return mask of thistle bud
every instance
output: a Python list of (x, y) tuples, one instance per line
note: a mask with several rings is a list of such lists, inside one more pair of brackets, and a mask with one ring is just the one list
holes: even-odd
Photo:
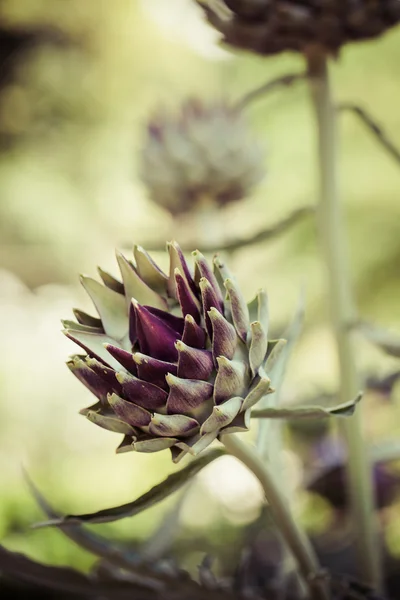
[(191, 100), (184, 103), (176, 116), (161, 111), (153, 117), (147, 127), (147, 133), (141, 154), (140, 174), (151, 199), (174, 215), (185, 213), (195, 210), (206, 200), (220, 207), (245, 197), (264, 175), (264, 162), (261, 147), (250, 131), (244, 115), (240, 110), (221, 102), (206, 106), (200, 100)]

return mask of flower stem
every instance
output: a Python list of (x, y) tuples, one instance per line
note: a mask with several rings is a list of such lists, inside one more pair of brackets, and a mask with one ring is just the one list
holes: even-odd
[[(348, 262), (344, 246), (342, 220), (337, 187), (336, 136), (336, 113), (331, 96), (326, 56), (320, 51), (308, 57), (310, 90), (316, 118), (318, 131), (319, 185), (318, 227), (322, 254), (326, 266), (331, 327), (335, 336), (340, 373), (340, 398), (343, 403), (357, 394), (359, 387), (354, 356), (347, 324), (355, 319), (348, 273)], [(343, 435), (348, 447), (347, 480), (356, 539), (359, 570), (359, 577), (379, 590), (381, 583), (379, 549), (376, 538), (372, 481), (368, 454), (363, 437), (359, 409), (351, 419), (346, 419), (343, 425)]]
[(325, 600), (329, 598), (325, 583), (319, 577), (321, 573), (317, 558), (307, 537), (295, 521), (289, 509), (286, 497), (282, 493), (269, 468), (267, 461), (261, 459), (255, 449), (240, 440), (236, 434), (221, 435), (221, 440), (230, 454), (238, 459), (251, 470), (261, 483), (273, 517), (279, 530), (297, 562), (299, 571), (306, 585), (310, 591), (310, 596), (316, 600)]

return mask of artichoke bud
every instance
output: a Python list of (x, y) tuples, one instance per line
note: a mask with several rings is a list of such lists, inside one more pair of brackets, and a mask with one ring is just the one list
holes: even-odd
[(78, 310), (73, 311), (78, 321), (65, 321), (65, 334), (87, 352), (72, 357), (67, 364), (71, 371), (97, 398), (97, 403), (80, 411), (88, 419), (102, 428), (123, 434), (124, 438), (117, 451), (155, 452), (170, 447), (175, 462), (187, 453), (197, 455), (222, 433), (248, 430), (251, 407), (272, 390), (265, 368), (273, 343), (267, 343), (268, 315), (265, 292), (259, 290), (255, 300), (247, 305), (233, 277), (219, 258), (215, 257), (211, 265), (199, 251), (193, 252), (194, 270), (190, 268), (177, 244), (172, 242), (168, 246), (170, 258), (169, 276), (162, 272), (144, 249), (135, 247), (135, 262), (117, 254), (122, 281), (101, 272), (102, 283), (85, 276), (80, 280), (93, 301), (97, 313), (95, 317)]
[(230, 46), (251, 51), (261, 55), (269, 55), (289, 50), (306, 53), (311, 45), (322, 48), (328, 53), (335, 54), (345, 43), (379, 36), (400, 21), (400, 3), (393, 0), (347, 0), (343, 1), (331, 0), (215, 0), (211, 2), (204, 0), (197, 0), (204, 10), (208, 20), (222, 35), (224, 42)]
[(249, 129), (243, 112), (222, 102), (206, 106), (200, 100), (189, 100), (184, 103), (176, 116), (165, 112), (157, 114), (148, 124), (147, 132), (141, 152), (140, 175), (151, 199), (174, 215), (181, 214), (200, 209), (205, 202), (221, 207), (244, 198), (263, 177), (264, 173), (263, 153), (261, 147)]

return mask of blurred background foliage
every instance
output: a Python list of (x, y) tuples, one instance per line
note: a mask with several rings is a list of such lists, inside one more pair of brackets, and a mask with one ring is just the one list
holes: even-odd
[[(78, 284), (78, 272), (94, 274), (97, 263), (115, 272), (114, 248), (137, 243), (150, 247), (172, 238), (197, 246), (190, 220), (176, 219), (150, 202), (138, 177), (138, 157), (146, 121), (156, 108), (165, 105), (173, 109), (186, 96), (235, 99), (269, 79), (304, 67), (300, 58), (288, 54), (265, 60), (246, 54), (234, 55), (218, 46), (216, 34), (202, 22), (201, 13), (191, 0), (68, 0), (0, 0), (0, 451), (0, 534), (6, 546), (52, 563), (89, 567), (93, 559), (54, 530), (30, 531), (29, 526), (42, 518), (22, 477), (22, 464), (57, 508), (65, 512), (87, 512), (134, 499), (174, 469), (167, 451), (156, 455), (114, 454), (118, 439), (78, 416), (78, 410), (89, 403), (88, 392), (70, 375), (63, 362), (75, 347), (59, 333), (59, 318), (70, 318), (72, 306), (88, 307), (88, 302)], [(360, 314), (385, 326), (400, 326), (399, 298), (400, 224), (400, 168), (351, 114), (340, 115), (341, 180), (351, 254), (351, 268)], [(311, 399), (326, 391), (335, 392), (336, 362), (327, 326), (323, 275), (312, 216), (308, 216), (280, 238), (231, 253), (230, 264), (250, 298), (261, 285), (269, 292), (274, 331), (280, 335), (293, 313), (301, 285), (306, 288), (307, 306), (305, 326), (285, 383), (284, 396), (288, 402)], [(250, 198), (222, 210), (219, 217), (225, 240), (248, 236), (282, 219), (292, 210), (315, 200), (314, 131), (306, 86), (301, 83), (258, 100), (248, 108), (250, 122), (265, 145), (266, 178)], [(198, 540), (199, 548), (225, 543), (225, 555), (237, 551), (229, 541), (243, 539), (242, 527), (258, 517), (263, 500), (257, 482), (232, 459), (224, 458), (207, 468), (185, 497), (182, 512), (181, 551), (193, 566), (199, 556), (185, 554), (185, 544)], [(400, 31), (397, 27), (381, 39), (346, 47), (332, 67), (337, 101), (356, 102), (369, 111), (400, 146)], [(302, 491), (303, 476), (313, 455), (311, 430), (287, 433), (289, 448), (285, 454), (285, 478), (296, 493), (295, 510), (312, 532), (323, 532), (333, 520), (327, 501)], [(365, 429), (372, 443), (399, 435), (399, 417), (396, 388), (391, 401), (371, 391), (364, 401)], [(96, 529), (126, 541), (145, 539), (155, 531), (176, 498), (172, 498), (140, 516)], [(357, 338), (357, 354), (361, 373), (383, 374), (398, 366)], [(384, 522), (391, 551), (400, 555), (400, 497), (386, 511)]]

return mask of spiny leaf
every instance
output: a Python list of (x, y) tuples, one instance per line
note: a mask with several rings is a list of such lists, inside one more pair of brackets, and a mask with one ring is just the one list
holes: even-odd
[(269, 407), (259, 410), (253, 410), (251, 414), (251, 418), (270, 419), (303, 419), (308, 418), (313, 419), (326, 418), (332, 416), (348, 417), (354, 414), (356, 406), (362, 397), (362, 393), (359, 393), (356, 398), (350, 401), (328, 408), (317, 406), (285, 407), (275, 408)]
[(51, 519), (43, 523), (39, 523), (34, 527), (56, 526), (61, 527), (79, 524), (80, 523), (102, 523), (109, 522), (136, 515), (145, 510), (153, 506), (176, 491), (208, 464), (225, 453), (225, 450), (221, 448), (216, 448), (201, 456), (189, 464), (181, 470), (168, 476), (165, 480), (137, 499), (132, 502), (127, 503), (120, 506), (102, 510), (93, 513), (78, 515), (68, 515), (62, 518)]
[(354, 325), (354, 328), (361, 332), (368, 340), (388, 354), (397, 358), (400, 358), (400, 335), (392, 333), (384, 329), (367, 322), (361, 322)]

